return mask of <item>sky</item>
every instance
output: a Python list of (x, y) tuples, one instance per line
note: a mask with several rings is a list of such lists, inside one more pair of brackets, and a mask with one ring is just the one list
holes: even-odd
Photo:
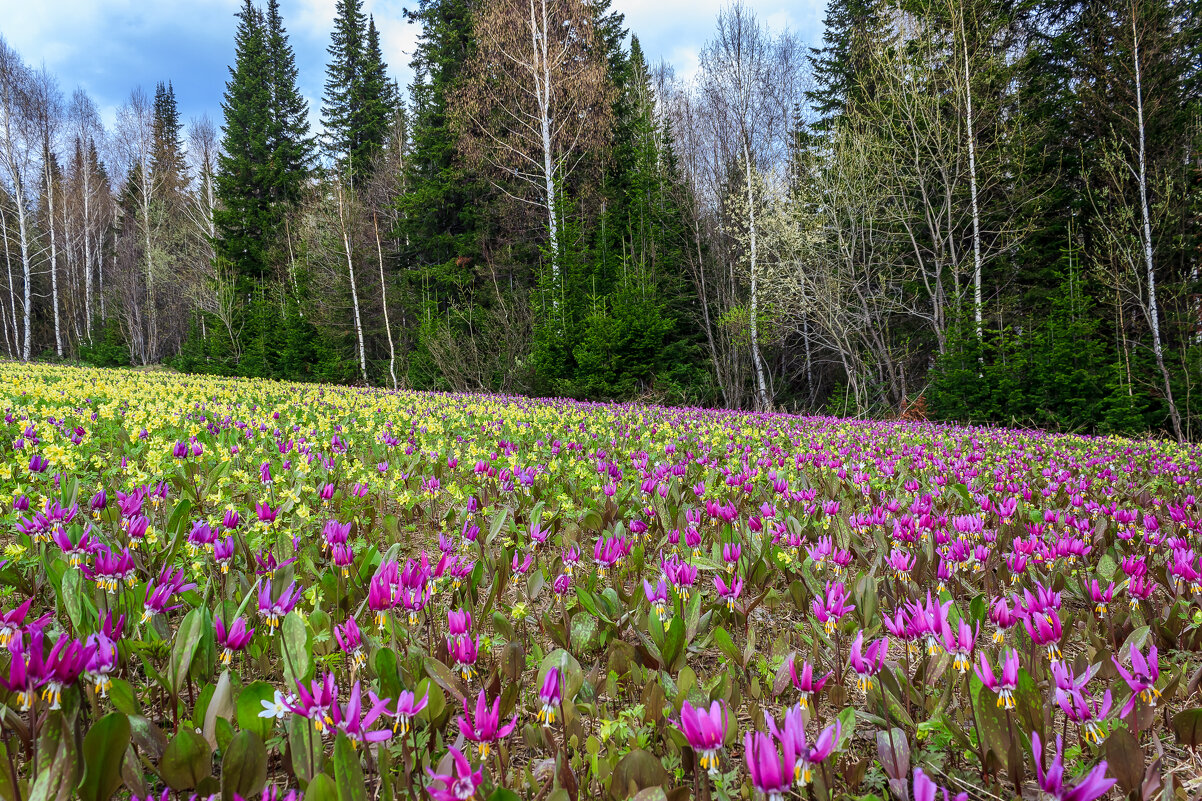
[[(242, 0), (0, 0), (0, 33), (31, 67), (45, 67), (56, 76), (67, 97), (77, 86), (85, 89), (96, 103), (107, 126), (112, 126), (118, 109), (133, 87), (140, 86), (151, 95), (157, 82), (171, 80), (184, 121), (206, 114), (216, 123), (221, 123), (220, 103), (234, 53), (235, 16)], [(650, 62), (667, 61), (685, 78), (696, 70), (700, 52), (713, 31), (716, 15), (727, 0), (613, 0), (613, 9), (624, 14), (627, 29), (638, 36)], [(281, 11), (298, 61), (300, 89), (309, 100), (314, 120), (318, 114), (335, 0), (280, 0)], [(389, 70), (404, 88), (412, 76), (408, 65), (419, 30), (404, 19), (403, 8), (416, 5), (416, 0), (364, 0), (364, 9), (375, 17)], [(816, 43), (821, 37), (825, 0), (744, 0), (763, 22), (776, 31), (787, 27), (807, 43)]]

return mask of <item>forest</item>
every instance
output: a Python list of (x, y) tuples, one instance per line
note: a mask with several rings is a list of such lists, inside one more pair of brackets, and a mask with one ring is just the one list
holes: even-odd
[(0, 41), (0, 352), (9, 359), (171, 367), (183, 372), (402, 388), (1031, 426), (1084, 433), (1199, 437), (1202, 370), (1202, 4), (1191, 0), (829, 0), (821, 42), (807, 43), (736, 3), (719, 12), (694, 75), (682, 76), (644, 49), (608, 0), (422, 0), (405, 14), (421, 28), (409, 86), (399, 86), (362, 0), (337, 0), (318, 126), (313, 126), (279, 0), (246, 1), (240, 11), (219, 118), (181, 119), (170, 74), (133, 86), (114, 123), (105, 125), (94, 100)]

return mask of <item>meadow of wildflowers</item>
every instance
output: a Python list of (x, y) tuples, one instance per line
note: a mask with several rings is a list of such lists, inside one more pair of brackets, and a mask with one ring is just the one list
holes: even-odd
[(4, 531), (0, 589), (0, 799), (207, 798), (406, 799), (711, 799), (1198, 798), (1202, 736), (1199, 448), (1162, 442), (1056, 436), (1033, 432), (485, 396), (407, 393), (178, 375), (0, 364), (5, 433), (0, 471)]

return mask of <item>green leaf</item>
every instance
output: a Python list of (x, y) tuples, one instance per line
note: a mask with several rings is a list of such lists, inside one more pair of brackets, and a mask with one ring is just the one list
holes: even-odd
[(521, 801), (521, 797), (511, 790), (504, 788), (499, 788), (489, 795), (487, 801)]
[(186, 523), (192, 507), (191, 501), (183, 497), (176, 505), (168, 521), (165, 531), (168, 535), (174, 536), (181, 532)]
[(424, 667), (427, 674), (447, 692), (454, 697), (457, 704), (462, 704), (467, 695), (467, 689), (458, 675), (443, 663), (431, 657), (426, 657), (424, 661)]
[(336, 737), (334, 752), (334, 769), (339, 801), (369, 801), (361, 767), (359, 754), (347, 737), (341, 734)]
[(77, 791), (82, 801), (108, 801), (122, 783), (121, 766), (125, 750), (130, 742), (131, 732), (129, 721), (126, 715), (120, 712), (113, 712), (106, 715), (91, 726), (84, 738), (83, 745), (84, 775)]
[(504, 614), (499, 611), (492, 612), (492, 621), (494, 628), (507, 642), (516, 639), (513, 628), (509, 620)]
[(221, 790), (223, 801), (234, 801), (235, 793), (245, 798), (249, 798), (263, 789), (267, 776), (267, 752), (263, 740), (254, 731), (244, 730), (235, 735), (225, 750), (222, 763)]
[(643, 789), (664, 786), (670, 777), (658, 758), (646, 750), (636, 749), (625, 755), (613, 769), (609, 790), (612, 798), (617, 800), (630, 798)]
[(275, 687), (264, 681), (256, 681), (242, 689), (238, 696), (236, 706), (236, 718), (238, 725), (241, 729), (255, 732), (264, 741), (269, 738), (274, 727), (274, 718), (259, 717), (259, 713), (263, 711), (262, 701), (274, 700)]
[(597, 618), (590, 615), (577, 615), (571, 621), (571, 629), (570, 642), (573, 650), (580, 653), (590, 650), (590, 646), (594, 645), (596, 641), (598, 622)]
[(836, 750), (843, 751), (851, 742), (854, 735), (856, 720), (856, 711), (854, 707), (847, 707), (839, 713), (837, 717), (840, 724), (840, 735)]
[(230, 673), (227, 668), (221, 674), (206, 707), (203, 719), (202, 734), (212, 749), (216, 746), (216, 722), (219, 717), (228, 720), (234, 716), (236, 709), (232, 696), (232, 687), (230, 679)]
[(294, 610), (286, 615), (281, 626), (280, 638), (285, 680), (290, 687), (307, 677), (312, 661), (312, 649), (307, 627), (303, 618)]
[(506, 522), (508, 514), (508, 509), (501, 509), (494, 517), (490, 524), (487, 543), (492, 543), (500, 533)]
[(79, 570), (70, 570), (63, 575), (62, 586), (63, 605), (74, 630), (78, 635), (81, 622), (84, 618), (84, 605), (85, 599), (82, 587), (83, 579)]
[(333, 779), (323, 773), (319, 773), (311, 780), (304, 793), (305, 801), (339, 801), (338, 789)]
[(109, 690), (109, 698), (115, 709), (127, 715), (139, 715), (141, 711), (133, 689), (129, 683), (119, 678), (111, 678), (112, 684)]
[(1007, 767), (1010, 753), (1010, 738), (1006, 713), (997, 703), (998, 695), (982, 685), (980, 681), (973, 674), (970, 678), (970, 693), (973, 700), (975, 720), (985, 745), (993, 752), (1002, 766)]
[(735, 645), (728, 632), (723, 627), (717, 627), (714, 632), (713, 639), (715, 644), (723, 654), (727, 656), (735, 665), (742, 667), (742, 653)]
[(38, 777), (30, 791), (30, 801), (66, 801), (70, 798), (78, 780), (80, 766), (72, 728), (67, 722), (64, 711), (54, 711), (42, 724), (42, 732), (39, 740)]
[(186, 682), (191, 664), (203, 636), (207, 631), (212, 638), (213, 624), (207, 608), (199, 607), (191, 610), (185, 615), (176, 633), (169, 666), (168, 677), (171, 692), (178, 697)]
[(374, 667), (380, 683), (380, 696), (388, 698), (397, 698), (402, 690), (395, 652), (391, 648), (383, 647), (376, 652), (374, 659)]
[(170, 742), (159, 764), (158, 772), (165, 783), (173, 790), (178, 792), (196, 787), (198, 783), (212, 773), (212, 760), (210, 748), (202, 735), (189, 728), (184, 727)]
[(671, 672), (676, 673), (676, 662), (682, 655), (685, 639), (685, 624), (683, 619), (678, 616), (672, 618), (665, 633), (664, 644), (661, 651), (664, 658), (665, 666)]
[(536, 686), (541, 687), (549, 670), (554, 667), (559, 667), (562, 683), (562, 697), (565, 704), (574, 700), (584, 681), (584, 673), (578, 660), (564, 649), (556, 649), (543, 658), (536, 681)]
[(324, 747), (321, 734), (310, 719), (299, 716), (293, 716), (289, 736), (289, 744), (294, 773), (298, 779), (310, 781), (320, 773), (324, 759)]
[(446, 698), (445, 694), (440, 686), (427, 677), (418, 682), (414, 691), (415, 699), (427, 698), (427, 703), (424, 709), (418, 713), (417, 717), (428, 722), (436, 721), (446, 708)]

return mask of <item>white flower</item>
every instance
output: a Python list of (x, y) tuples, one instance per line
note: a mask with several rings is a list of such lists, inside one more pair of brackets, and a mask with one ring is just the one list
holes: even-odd
[(265, 718), (282, 719), (291, 712), (285, 704), (285, 699), (282, 693), (276, 689), (273, 700), (266, 700), (260, 701), (264, 709), (258, 713), (258, 717)]

